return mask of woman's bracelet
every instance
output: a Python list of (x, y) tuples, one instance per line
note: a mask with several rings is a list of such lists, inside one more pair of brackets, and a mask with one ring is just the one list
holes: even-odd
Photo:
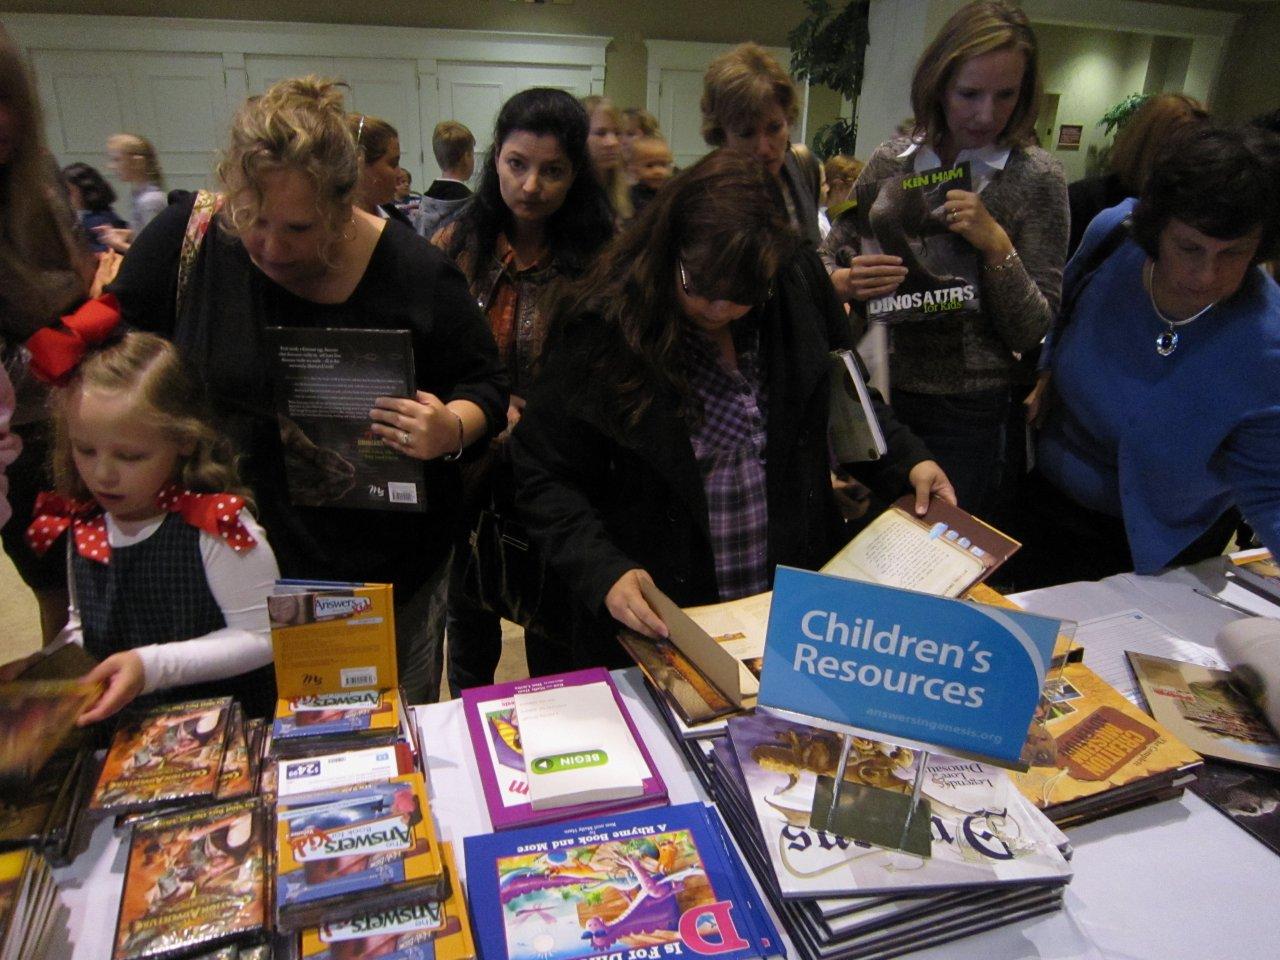
[(983, 263), (983, 270), (994, 272), (999, 272), (1011, 267), (1020, 258), (1017, 249), (1012, 249), (1002, 260), (995, 264)]
[(452, 411), (449, 412), (457, 419), (458, 431), (458, 445), (457, 450), (452, 453), (443, 456), (442, 460), (446, 462), (452, 462), (458, 460), (461, 456), (465, 447), (464, 438), (464, 426), (462, 418), (457, 414)]

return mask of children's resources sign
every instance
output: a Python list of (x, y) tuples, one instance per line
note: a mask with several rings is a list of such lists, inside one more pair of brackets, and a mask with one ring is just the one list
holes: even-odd
[(1008, 766), (1020, 766), (1019, 757), (1039, 696), (1061, 623), (1055, 619), (781, 567), (776, 576), (765, 649), (759, 697), (760, 706), (810, 717), (824, 725), (859, 728)]

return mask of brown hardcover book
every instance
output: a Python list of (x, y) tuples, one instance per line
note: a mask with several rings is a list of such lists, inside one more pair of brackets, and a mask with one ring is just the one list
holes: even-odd
[(1181, 787), (1192, 780), (1201, 758), (1156, 721), (1123, 697), (1083, 663), (1069, 663), (1046, 683), (1046, 693), (1030, 730), (1023, 757), (1031, 766), (1026, 772), (1011, 772), (1012, 780), (1024, 794), (1056, 823), (1076, 822), (1140, 802), (1159, 792)]
[(9, 792), (25, 789), (52, 755), (65, 745), (75, 729), (75, 718), (98, 696), (100, 687), (75, 680), (21, 680), (0, 685), (0, 791)]

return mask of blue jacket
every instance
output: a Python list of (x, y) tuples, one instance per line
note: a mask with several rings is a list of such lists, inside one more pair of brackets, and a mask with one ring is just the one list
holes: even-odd
[[(1179, 328), (1180, 345), (1169, 357), (1156, 352), (1156, 337), (1166, 328), (1154, 311), (1141, 277), (1147, 254), (1128, 239), (1098, 269), (1076, 303), (1072, 316), (1054, 331), (1051, 364), (1058, 402), (1052, 405), (1038, 444), (1038, 465), (1043, 474), (1083, 506), (1124, 519), (1136, 571), (1146, 574), (1165, 566), (1234, 503), (1270, 549), (1280, 554), (1280, 288), (1257, 267), (1249, 271), (1239, 291), (1197, 321)], [(1091, 252), (1132, 209), (1131, 200), (1103, 212), (1091, 224), (1064, 277), (1064, 289), (1071, 290)]]

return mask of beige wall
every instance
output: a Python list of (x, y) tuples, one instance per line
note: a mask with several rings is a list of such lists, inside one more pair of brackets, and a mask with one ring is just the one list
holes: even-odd
[(786, 46), (786, 35), (805, 13), (801, 0), (574, 0), (570, 4), (514, 2), (510, 0), (380, 0), (374, 3), (356, 3), (349, 0), (203, 0), (199, 4), (183, 0), (0, 0), (0, 9), (13, 12), (190, 17), (197, 7), (200, 18), (427, 27), (535, 33), (585, 34), (612, 37), (606, 56), (605, 92), (621, 106), (645, 104), (646, 58), (643, 38), (735, 43), (750, 39), (766, 45)]
[[(1090, 148), (1099, 149), (1105, 142), (1102, 129), (1096, 125), (1105, 112), (1127, 94), (1144, 90), (1151, 47), (1151, 38), (1134, 34), (1051, 25), (1036, 24), (1041, 53), (1044, 91), (1061, 95), (1053, 133), (1042, 144), (1065, 166), (1068, 182), (1084, 177)], [(1083, 125), (1082, 145), (1079, 150), (1057, 150), (1056, 145), (1059, 125), (1066, 123)]]
[(1215, 100), (1210, 106), (1215, 113), (1228, 120), (1242, 121), (1280, 106), (1280, 3), (1270, 3), (1256, 7), (1245, 15), (1237, 25), (1228, 48)]

